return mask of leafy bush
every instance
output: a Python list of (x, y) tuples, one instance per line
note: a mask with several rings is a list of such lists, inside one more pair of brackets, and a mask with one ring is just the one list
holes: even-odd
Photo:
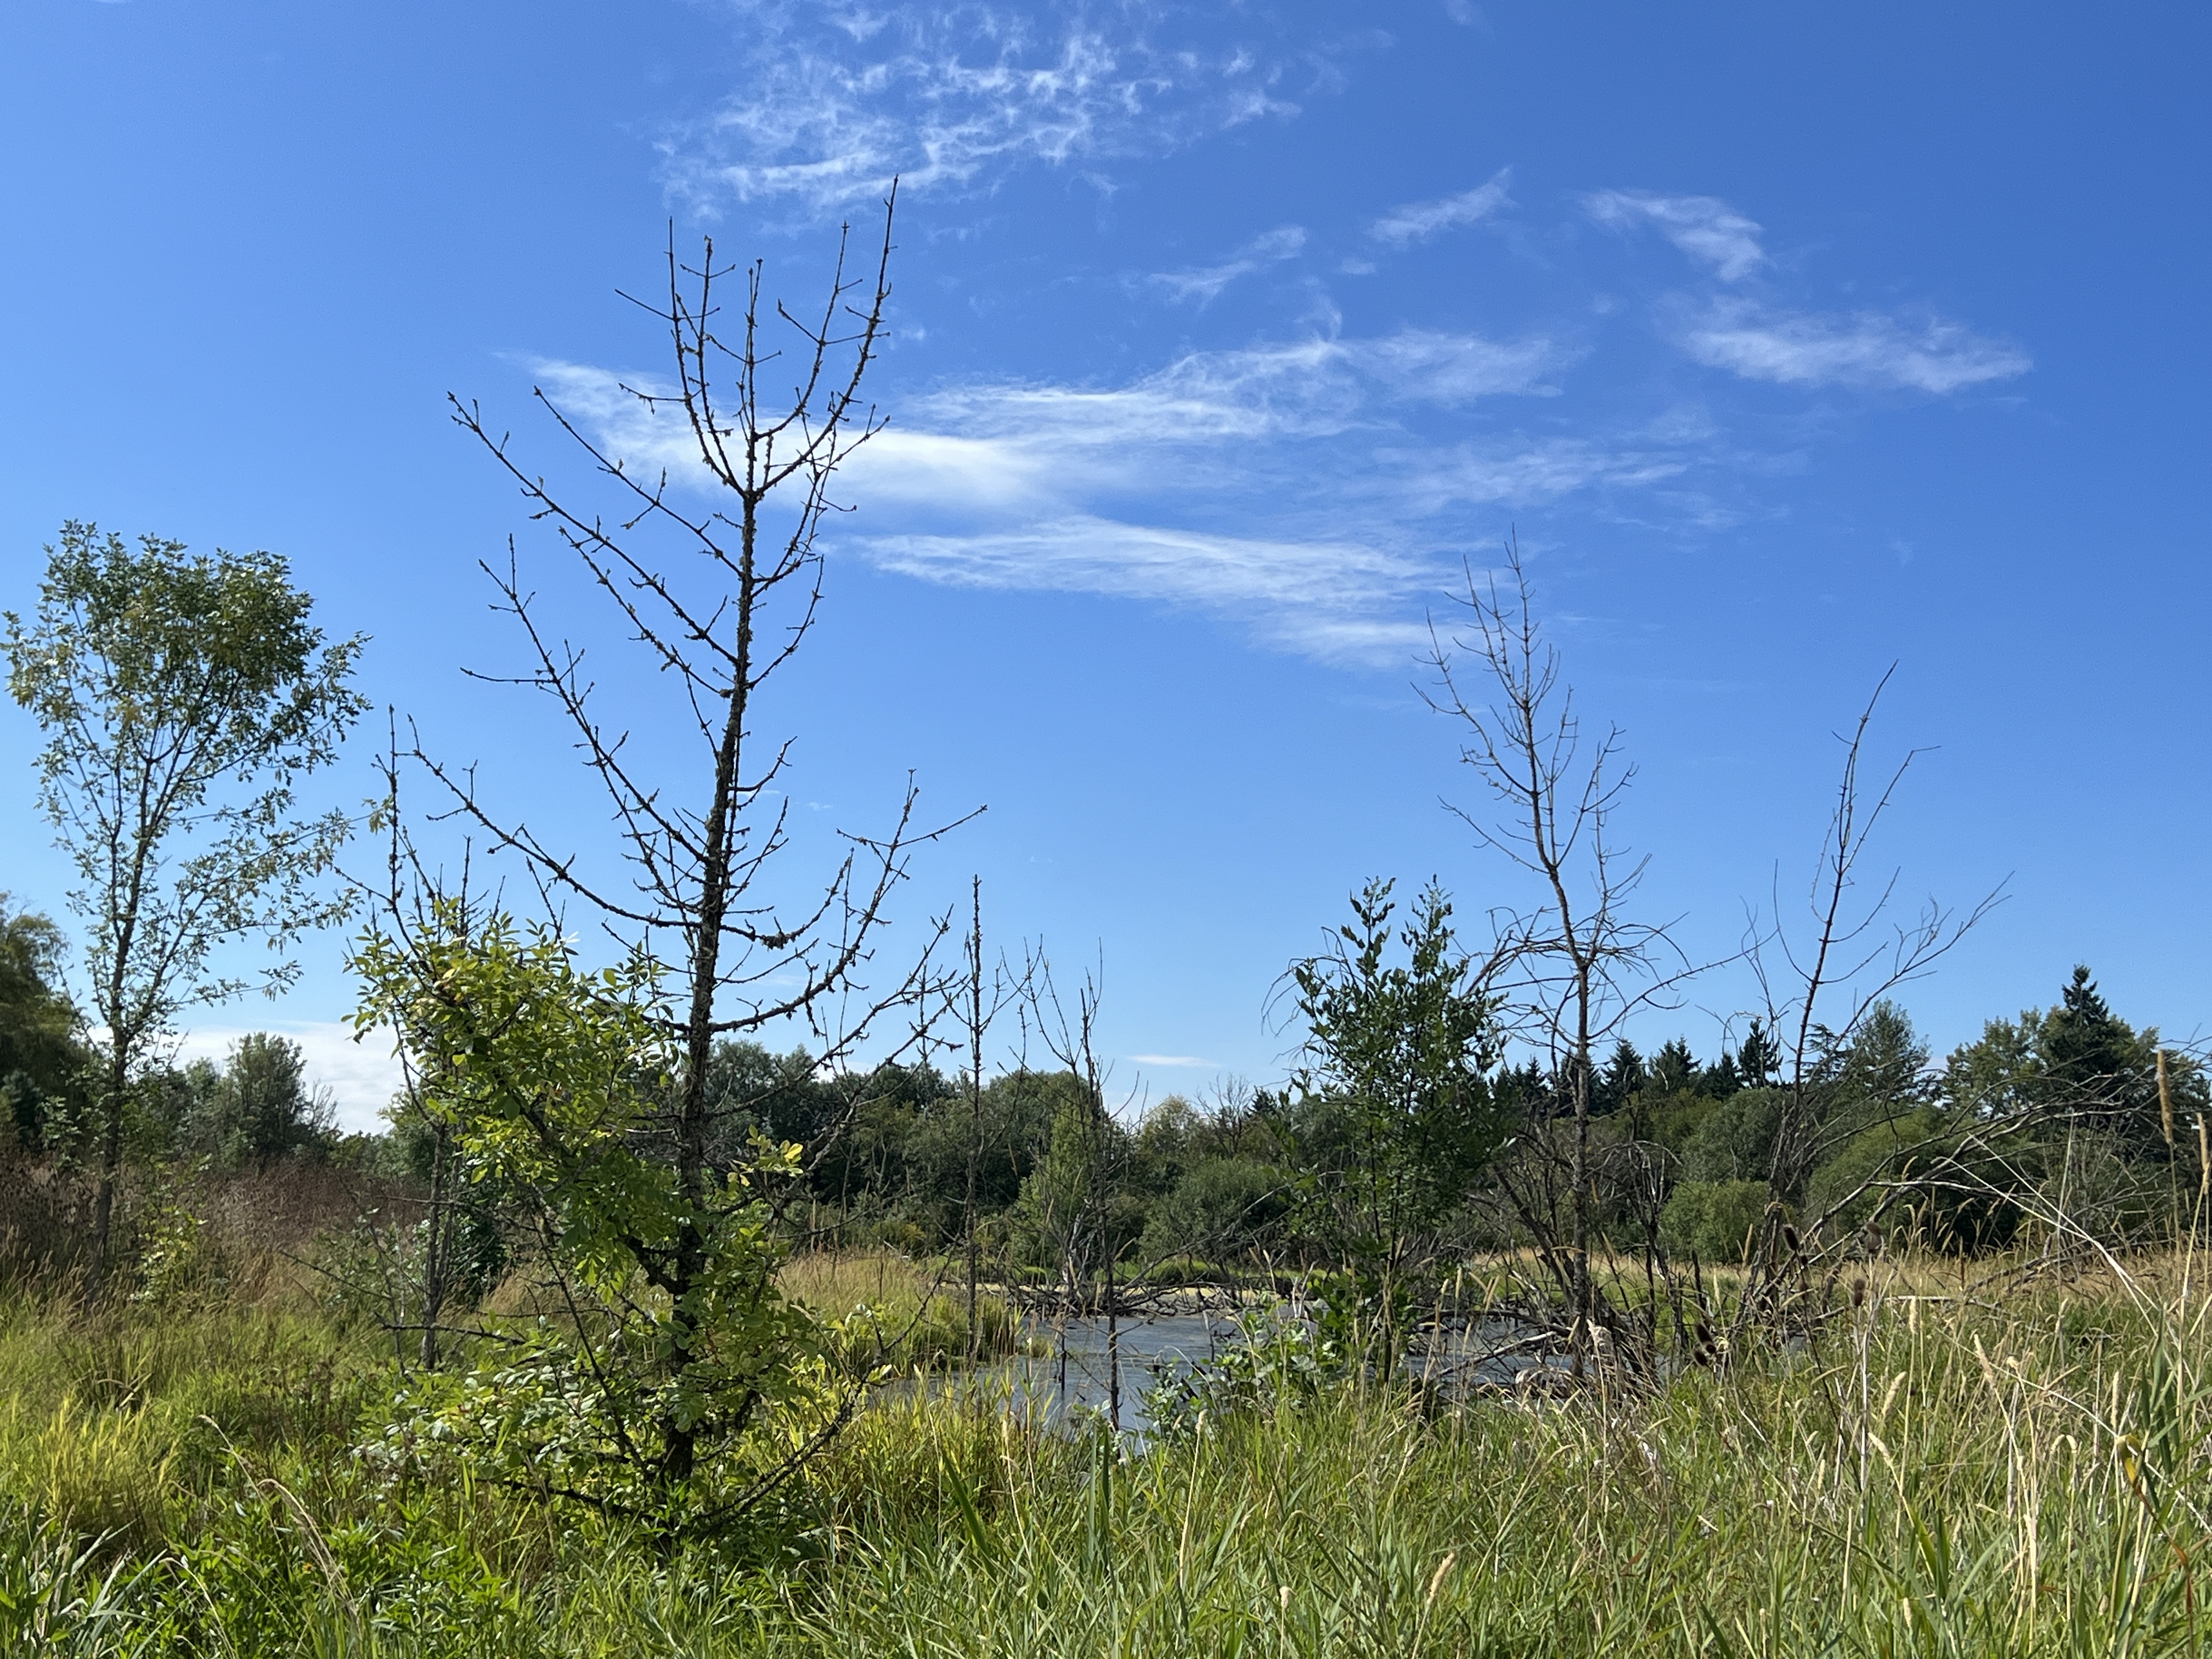
[(1661, 1215), (1661, 1235), (1668, 1249), (1680, 1256), (1693, 1254), (1706, 1261), (1740, 1262), (1746, 1259), (1768, 1204), (1768, 1192), (1765, 1182), (1744, 1180), (1692, 1181), (1679, 1182)]
[[(1807, 1188), (1806, 1214), (1815, 1218), (1840, 1205), (1835, 1224), (1848, 1231), (1862, 1228), (1871, 1219), (1887, 1194), (1880, 1182), (1902, 1176), (1916, 1149), (1934, 1139), (1941, 1129), (1941, 1114), (1931, 1109), (1925, 1109), (1863, 1131), (1845, 1141), (1814, 1171)], [(1923, 1151), (1916, 1161), (1924, 1170), (1931, 1154)]]
[(1763, 1182), (1768, 1171), (1788, 1096), (1778, 1090), (1746, 1088), (1711, 1109), (1692, 1133), (1683, 1148), (1686, 1173), (1696, 1182), (1704, 1184)]
[(1266, 1244), (1278, 1236), (1290, 1208), (1289, 1183), (1282, 1171), (1252, 1160), (1216, 1158), (1194, 1164), (1152, 1212), (1143, 1235), (1139, 1255), (1149, 1262), (1190, 1252), (1207, 1256), (1230, 1256)]
[(1178, 1370), (1165, 1370), (1145, 1397), (1146, 1415), (1155, 1433), (1170, 1440), (1188, 1438), (1206, 1420), (1237, 1412), (1276, 1412), (1316, 1400), (1326, 1389), (1346, 1381), (1359, 1369), (1358, 1357), (1322, 1320), (1310, 1321), (1280, 1310), (1255, 1311), (1240, 1318), (1237, 1336), (1210, 1358)]

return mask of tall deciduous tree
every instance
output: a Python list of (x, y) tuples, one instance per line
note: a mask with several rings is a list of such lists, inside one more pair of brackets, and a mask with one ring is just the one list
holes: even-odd
[[(335, 920), (344, 906), (317, 886), (349, 830), (343, 811), (299, 817), (295, 793), (301, 777), (333, 760), (345, 732), (366, 705), (349, 684), (364, 637), (326, 642), (283, 558), (264, 552), (189, 556), (183, 544), (148, 535), (133, 550), (122, 538), (72, 520), (52, 549), (35, 615), (5, 614), (10, 690), (48, 734), (39, 763), (40, 800), (76, 871), (69, 902), (86, 925), (85, 970), (101, 1054), (93, 1103), (95, 1182), (89, 1292), (96, 1293), (107, 1267), (127, 1101), (161, 1038), (184, 1009), (289, 985), (297, 971), (286, 951), (302, 933)], [(262, 939), (276, 958), (256, 972), (218, 972), (210, 961), (223, 945)]]
[(304, 1054), (296, 1043), (270, 1033), (253, 1032), (240, 1038), (231, 1048), (220, 1086), (214, 1093), (204, 1121), (193, 1126), (205, 1147), (228, 1165), (261, 1167), (271, 1160), (328, 1145), (334, 1132), (334, 1115), (328, 1097), (309, 1088), (306, 1079)]

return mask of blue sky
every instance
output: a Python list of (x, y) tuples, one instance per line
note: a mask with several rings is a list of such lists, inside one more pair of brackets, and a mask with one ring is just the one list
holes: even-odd
[[(2007, 878), (2012, 899), (1909, 1000), (1940, 1048), (2033, 1001), (2086, 959), (2124, 1015), (2192, 1036), (2212, 1012), (2206, 933), (2204, 125), (2191, 76), (2212, 44), (2195, 8), (1471, 5), (1013, 9), (678, 3), (336, 7), (22, 0), (1, 58), (0, 272), (0, 605), (31, 601), (41, 547), (64, 518), (289, 555), (330, 627), (372, 634), (366, 682), (521, 810), (588, 848), (605, 837), (549, 727), (459, 672), (514, 660), (474, 564), (515, 531), (561, 615), (591, 616), (442, 408), (448, 390), (478, 398), (545, 467), (562, 456), (527, 402), (536, 382), (630, 452), (662, 442), (608, 395), (614, 379), (663, 372), (650, 325), (615, 294), (651, 286), (668, 228), (767, 258), (773, 287), (811, 296), (835, 227), (902, 174), (892, 342), (874, 384), (890, 428), (853, 473), (821, 631), (772, 714), (796, 733), (802, 866), (839, 828), (879, 827), (911, 767), (939, 811), (991, 810), (924, 861), (901, 936), (981, 872), (995, 928), (1105, 968), (1108, 1047), (1151, 1094), (1280, 1071), (1267, 993), (1369, 874), (1443, 880), (1470, 926), (1516, 890), (1439, 804), (1475, 801), (1449, 726), (1419, 704), (1413, 650), (1459, 573), (1516, 529), (1585, 709), (1621, 726), (1639, 774), (1619, 828), (1652, 861), (1645, 899), (1701, 957), (1734, 947), (1747, 904), (1802, 888), (1846, 723), (1893, 661), (1877, 745), (1923, 749), (1880, 852), (1907, 892), (1966, 904)], [(278, 1019), (305, 1036), (357, 1117), (375, 1097), (375, 1067), (325, 1040), (351, 996), (330, 943), (288, 1004), (227, 1009), (202, 1038)], [(23, 787), (0, 790), (1, 886), (58, 911), (64, 879)], [(1750, 989), (1718, 974), (1673, 1018), (1705, 1050)], [(19, 714), (0, 720), (0, 766), (21, 781), (35, 734)], [(365, 751), (333, 792), (368, 793)]]

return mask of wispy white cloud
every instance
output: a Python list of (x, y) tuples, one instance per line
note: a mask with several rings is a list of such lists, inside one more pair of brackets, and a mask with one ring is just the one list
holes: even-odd
[(1387, 613), (1402, 610), (1431, 579), (1398, 550), (1369, 542), (1242, 537), (1080, 515), (949, 535), (899, 535), (865, 539), (859, 547), (878, 567), (934, 582), (1004, 589), (1073, 591), (1185, 605), (1245, 618), (1263, 638), (1304, 653), (1329, 659), (1371, 659), (1380, 653), (1402, 658), (1424, 637), (1417, 624)]
[(1372, 416), (1376, 405), (1405, 401), (1458, 405), (1485, 398), (1547, 392), (1547, 375), (1574, 361), (1574, 349), (1542, 334), (1500, 342), (1468, 332), (1411, 329), (1369, 338), (1316, 337), (1224, 350), (1191, 353), (1124, 386), (1109, 388), (969, 383), (917, 400), (911, 415), (927, 424), (972, 434), (1018, 435), (1049, 432), (1056, 443), (1116, 448), (1131, 442), (1328, 436)]
[[(2017, 348), (1938, 319), (1864, 311), (1842, 315), (1797, 311), (1747, 297), (1717, 296), (1693, 305), (1679, 298), (1662, 308), (1680, 347), (1695, 361), (1748, 379), (1789, 385), (1916, 390), (1939, 395), (2024, 373), (2033, 365)], [(1586, 196), (1583, 205), (1595, 221), (1618, 228), (1653, 227), (1723, 283), (1741, 283), (1766, 263), (1760, 226), (1718, 198), (1611, 190)]]
[(1644, 226), (1655, 227), (1688, 257), (1712, 270), (1723, 281), (1735, 282), (1750, 274), (1765, 261), (1759, 224), (1737, 212), (1721, 198), (1701, 196), (1664, 196), (1644, 191), (1607, 190), (1584, 197), (1585, 209), (1599, 223), (1622, 229)]
[[(1417, 619), (1469, 536), (1456, 519), (1468, 512), (1555, 502), (1577, 492), (1644, 488), (1697, 465), (1698, 442), (1680, 434), (1434, 441), (1430, 426), (1498, 398), (1551, 396), (1576, 349), (1541, 335), (1499, 341), (1452, 330), (1407, 330), (1367, 338), (1317, 337), (1187, 355), (1122, 385), (961, 382), (897, 404), (891, 425), (852, 459), (844, 494), (864, 511), (841, 529), (842, 546), (884, 568), (934, 582), (1008, 589), (1079, 591), (1188, 607), (1232, 617), (1272, 644), (1321, 659), (1403, 661), (1423, 636)], [(698, 480), (688, 429), (623, 391), (623, 376), (584, 366), (540, 362), (532, 369), (554, 398), (623, 465)]]
[[(852, 459), (843, 495), (864, 511), (837, 526), (842, 547), (886, 569), (934, 582), (1006, 589), (1079, 591), (1190, 607), (1231, 617), (1275, 646), (1324, 659), (1402, 661), (1421, 636), (1417, 619), (1462, 555), (1494, 534), (1504, 514), (1573, 503), (1616, 522), (1683, 530), (1741, 522), (1747, 509), (1723, 480), (1753, 474), (1774, 460), (1730, 445), (1720, 422), (1697, 409), (1626, 418), (1579, 413), (1562, 398), (1531, 431), (1499, 419), (1500, 399), (1559, 398), (1589, 336), (1534, 331), (1504, 339), (1463, 329), (1417, 328), (1348, 337), (1328, 324), (1306, 336), (1186, 354), (1120, 383), (968, 379), (895, 402), (890, 426)], [(1692, 360), (1754, 381), (1945, 392), (2025, 372), (2026, 354), (1953, 323), (1870, 312), (1844, 315), (1787, 309), (1748, 281), (1764, 261), (1758, 226), (1717, 198), (1606, 191), (1584, 204), (1601, 222), (1656, 226), (1711, 273), (1695, 292), (1661, 301), (1660, 328)], [(668, 405), (651, 406), (623, 390), (623, 377), (587, 365), (536, 362), (540, 384), (623, 465), (699, 481), (692, 437)], [(1240, 277), (1305, 251), (1304, 230), (1285, 225), (1218, 264), (1146, 278), (1175, 297), (1208, 300)], [(1495, 210), (1507, 182), (1503, 173), (1475, 192), (1394, 211), (1374, 234), (1402, 245)]]
[(1173, 301), (1196, 300), (1203, 306), (1237, 279), (1296, 257), (1304, 247), (1308, 235), (1301, 226), (1285, 225), (1261, 235), (1224, 262), (1213, 265), (1173, 272), (1155, 273), (1145, 278), (1146, 283), (1165, 292)]
[(1223, 1069), (1217, 1061), (1193, 1056), (1142, 1054), (1128, 1055), (1129, 1060), (1135, 1064), (1170, 1068)]
[(1680, 333), (1684, 349), (1697, 361), (1753, 380), (1790, 385), (1914, 390), (1941, 395), (1981, 383), (2015, 377), (2032, 368), (2032, 359), (2018, 348), (1975, 333), (1960, 325), (1933, 319), (1906, 320), (1881, 313), (1826, 315), (1778, 312), (1743, 301), (1720, 301), (1687, 322)]
[(1510, 204), (1510, 169), (1501, 169), (1486, 184), (1455, 195), (1429, 202), (1404, 204), (1389, 210), (1370, 227), (1370, 234), (1376, 240), (1401, 247), (1431, 238), (1444, 231), (1480, 222)]
[(1465, 332), (1407, 329), (1370, 340), (1338, 343), (1344, 362), (1395, 398), (1452, 406), (1502, 394), (1552, 395), (1559, 389), (1547, 381), (1549, 374), (1571, 363), (1579, 353), (1547, 337), (1534, 336), (1502, 342)]
[(1469, 442), (1416, 454), (1383, 451), (1380, 458), (1404, 468), (1399, 487), (1415, 512), (1435, 515), (1458, 506), (1533, 507), (1594, 489), (1639, 489), (1680, 477), (1698, 464), (1706, 452), (1700, 445), (1659, 441), (1646, 434), (1626, 434), (1609, 441), (1573, 437)]
[(810, 212), (829, 213), (883, 194), (895, 175), (909, 191), (986, 187), (1009, 168), (1164, 153), (1252, 120), (1297, 112), (1282, 88), (1293, 53), (1267, 54), (1247, 45), (1201, 46), (1173, 36), (1174, 13), (1141, 2), (1115, 9), (1104, 24), (1087, 15), (1061, 21), (988, 6), (894, 5), (870, 11), (781, 3), (738, 7), (754, 40), (742, 87), (710, 118), (664, 145), (670, 185), (698, 201), (785, 199)]

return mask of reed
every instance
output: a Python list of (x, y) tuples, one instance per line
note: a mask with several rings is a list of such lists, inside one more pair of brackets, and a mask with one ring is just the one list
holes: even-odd
[[(854, 1365), (882, 1364), (901, 1372), (939, 1368), (969, 1356), (965, 1286), (949, 1268), (941, 1271), (889, 1249), (809, 1252), (794, 1256), (782, 1267), (779, 1280), (786, 1294), (841, 1328), (832, 1334), (835, 1355)], [(1009, 1302), (987, 1291), (978, 1297), (975, 1356), (986, 1359), (1017, 1352), (1021, 1339), (1020, 1314)]]

